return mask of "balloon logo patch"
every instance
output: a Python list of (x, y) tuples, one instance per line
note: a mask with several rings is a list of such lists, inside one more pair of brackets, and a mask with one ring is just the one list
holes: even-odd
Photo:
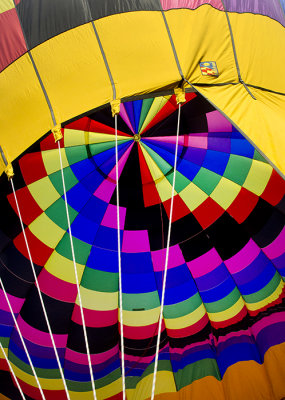
[(212, 61), (208, 61), (204, 62), (200, 62), (200, 67), (202, 75), (215, 76), (219, 76), (219, 73), (217, 67), (216, 62)]

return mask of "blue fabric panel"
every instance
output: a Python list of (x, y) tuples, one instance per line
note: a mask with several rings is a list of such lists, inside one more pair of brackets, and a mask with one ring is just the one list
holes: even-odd
[(217, 287), (211, 289), (207, 291), (199, 291), (203, 302), (208, 303), (217, 301), (225, 297), (230, 293), (233, 291), (236, 286), (232, 278), (230, 277), (229, 277), (222, 283)]
[(134, 118), (135, 120), (135, 130), (136, 134), (138, 132), (140, 117), (141, 111), (143, 100), (136, 100), (138, 101), (133, 101)]
[(99, 225), (80, 214), (75, 218), (71, 226), (72, 234), (72, 235), (85, 242), (92, 245), (94, 241)]
[(227, 165), (229, 158), (230, 155), (226, 153), (213, 151), (212, 150), (208, 150), (205, 157), (203, 164), (203, 167), (220, 175), (223, 175)]
[[(95, 238), (94, 243), (95, 246), (115, 251), (117, 251), (118, 247), (117, 236), (117, 229), (115, 229), (107, 227), (100, 225), (98, 231), (98, 233)], [(120, 234), (120, 241), (122, 247), (123, 232), (121, 229)]]
[(80, 212), (81, 210), (92, 196), (92, 193), (85, 188), (81, 183), (78, 183), (72, 188), (68, 191), (66, 195), (67, 197), (67, 201), (70, 206), (77, 211)]
[(81, 215), (97, 223), (98, 224), (100, 224), (103, 218), (107, 208), (108, 204), (102, 200), (93, 195), (81, 211)]
[(91, 268), (96, 269), (103, 271), (110, 272), (118, 272), (118, 253), (115, 251), (111, 251), (106, 249), (93, 246), (92, 246), (90, 254), (88, 259), (86, 265)]

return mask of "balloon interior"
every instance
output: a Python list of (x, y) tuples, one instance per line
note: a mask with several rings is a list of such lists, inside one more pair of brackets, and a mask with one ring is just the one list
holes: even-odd
[[(159, 75), (153, 62), (156, 86), (143, 77), (152, 74), (146, 69), (122, 82), (137, 82), (138, 89), (127, 88), (126, 95), (108, 99), (111, 84), (102, 83), (98, 90), (85, 87), (85, 96), (73, 89), (68, 77), (65, 85), (72, 90), (65, 98), (70, 114), (62, 107), (61, 112), (65, 117), (48, 128), (40, 111), (38, 117), (42, 127), (19, 111), (19, 118), (28, 139), (18, 136), (0, 135), (2, 169), (8, 173), (0, 176), (0, 399), (55, 400), (68, 399), (191, 400), (281, 400), (285, 395), (285, 216), (284, 147), (281, 134), (284, 130), (284, 77), (280, 76), (280, 88), (275, 91), (274, 75), (268, 92), (240, 80), (227, 86), (222, 63), (214, 62), (209, 54), (198, 62), (199, 84), (194, 80), (195, 72), (186, 71), (178, 41), (179, 22), (197, 19), (196, 30), (202, 44), (201, 20), (221, 20), (229, 30), (226, 16), (232, 18), (234, 29), (250, 20), (258, 26), (284, 33), (285, 18), (283, 1), (274, 1), (263, 9), (260, 1), (251, 6), (233, 1), (116, 1), (118, 9), (106, 0), (105, 6), (90, 0), (88, 4), (98, 37), (114, 25), (114, 35), (121, 22), (168, 21), (173, 37), (162, 40), (161, 47), (166, 46), (175, 69), (177, 60), (184, 73), (183, 77), (167, 80), (167, 64)], [(43, 23), (50, 6), (53, 14), (59, 5), (47, 5), (47, 1), (20, 0), (8, 6), (0, 0), (0, 31), (3, 16), (9, 19), (16, 10), (26, 35), (18, 49), (7, 39), (11, 49), (0, 55), (3, 70), (0, 74), (0, 86), (18, 65), (25, 70), (24, 57), (29, 57), (29, 68), (38, 67), (36, 53), (53, 40), (73, 32), (79, 41), (93, 32), (92, 24), (84, 19), (79, 0), (70, 6), (69, 25), (59, 28), (57, 16), (54, 24), (41, 25), (37, 34), (35, 26), (37, 19)], [(115, 50), (108, 52), (110, 38), (102, 35), (101, 47), (107, 43), (105, 61), (112, 71), (113, 58), (128, 70), (127, 61)], [(55, 69), (80, 69), (81, 59), (59, 64), (53, 59)], [(138, 41), (133, 54), (141, 48), (144, 57), (153, 47), (150, 39), (145, 47)], [(43, 86), (37, 90), (52, 94), (51, 83), (41, 77)], [(59, 108), (50, 100), (50, 107), (55, 119)], [(125, 90), (115, 76), (113, 89)], [(118, 39), (124, 54), (132, 51)], [(253, 108), (257, 102), (261, 107), (252, 119)], [(130, 41), (135, 43), (134, 32), (129, 31)], [(272, 146), (266, 142), (267, 133), (272, 139)], [(28, 113), (36, 113), (30, 102)], [(16, 105), (14, 118), (18, 121), (18, 110)], [(87, 103), (92, 94), (95, 103)], [(237, 42), (237, 56), (242, 56)], [(46, 11), (37, 8), (45, 3)], [(66, 54), (64, 39), (61, 51)], [(66, 0), (60, 5), (67, 10)], [(28, 14), (29, 3), (34, 13)], [(84, 69), (79, 79), (85, 80)]]

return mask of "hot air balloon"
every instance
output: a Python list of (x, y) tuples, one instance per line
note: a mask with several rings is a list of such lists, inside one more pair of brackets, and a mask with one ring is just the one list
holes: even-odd
[(285, 62), (285, 0), (258, 1), (210, 0), (137, 0), (124, 1), (66, 0), (0, 0), (0, 205), (0, 399), (25, 399), (196, 400), (282, 400), (285, 396), (285, 160), (285, 83), (283, 69)]

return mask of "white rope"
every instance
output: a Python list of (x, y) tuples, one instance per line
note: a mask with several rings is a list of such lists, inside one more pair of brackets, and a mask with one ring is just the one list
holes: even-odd
[(126, 396), (125, 375), (125, 364), (124, 345), (123, 322), (123, 314), (122, 291), (122, 279), (121, 262), (121, 258), (120, 227), (120, 221), (119, 198), (119, 179), (118, 156), (118, 152), (117, 117), (117, 113), (115, 116), (115, 142), (116, 164), (116, 192), (117, 214), (117, 229), (118, 251), (118, 259), (119, 281), (119, 297), (120, 319), (120, 329), (121, 333), (120, 337), (121, 347), (121, 358), (122, 378), (123, 396), (123, 400), (125, 400)]
[(21, 388), (18, 380), (14, 372), (11, 364), (9, 360), (1, 343), (0, 341), (0, 347), (3, 353), (7, 363), (8, 363), (9, 368), (15, 381), (19, 391), (23, 400), (26, 400), (25, 396)]
[(158, 333), (157, 338), (155, 360), (154, 371), (152, 387), (151, 400), (155, 399), (154, 398), (156, 382), (158, 362), (159, 348), (160, 342), (163, 313), (165, 294), (166, 281), (169, 255), (170, 240), (171, 234), (171, 229), (173, 210), (174, 196), (175, 186), (176, 172), (177, 166), (178, 144), (180, 123), (181, 105), (179, 103), (178, 112), (178, 119), (177, 128), (175, 154), (173, 175), (173, 179), (171, 200), (169, 221), (168, 230), (167, 242), (165, 262), (164, 270), (163, 285), (162, 290), (161, 305), (158, 326)]
[(24, 227), (20, 210), (14, 186), (13, 179), (11, 179), (11, 184), (19, 217), (24, 238), (32, 270), (41, 304), (48, 330), (52, 344), (55, 355), (60, 373), (63, 383), (66, 395), (68, 400), (70, 400), (70, 398), (66, 382), (63, 371), (58, 353), (51, 328), (46, 310), (37, 277), (29, 246)]
[(59, 158), (60, 162), (62, 182), (63, 186), (66, 214), (68, 225), (70, 241), (72, 256), (75, 276), (78, 295), (79, 304), (83, 330), (86, 348), (89, 367), (89, 369), (94, 400), (97, 400), (96, 393), (94, 378), (92, 367), (90, 352), (87, 334), (86, 327), (85, 319), (83, 310), (81, 294), (80, 289), (75, 257), (74, 247), (73, 243), (71, 227), (67, 201), (65, 181), (63, 169), (63, 165), (62, 161), (60, 141), (58, 141)]
[(40, 383), (36, 372), (31, 359), (24, 340), (15, 316), (9, 299), (7, 294), (3, 283), (1, 277), (0, 278), (0, 284), (2, 288), (5, 297), (8, 305), (15, 325), (19, 335), (25, 352), (36, 381), (41, 394), (43, 400), (46, 400)]

